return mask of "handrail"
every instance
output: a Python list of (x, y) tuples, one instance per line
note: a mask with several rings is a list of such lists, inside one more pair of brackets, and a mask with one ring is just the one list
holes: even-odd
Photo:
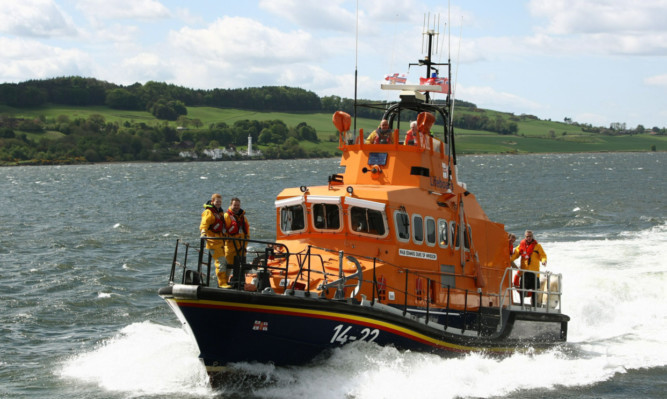
[[(198, 252), (197, 274), (187, 273), (187, 261), (190, 244), (179, 239), (176, 243), (170, 275), (170, 284), (174, 283), (176, 266), (183, 267), (182, 283), (210, 286), (211, 264), (211, 251), (206, 249), (207, 240), (232, 240), (244, 242), (246, 246), (250, 245), (247, 253), (256, 255), (252, 264), (245, 263), (245, 259), (235, 259), (234, 272), (238, 279), (233, 289), (245, 290), (245, 272), (251, 268), (257, 268), (259, 280), (270, 274), (271, 270), (280, 272), (284, 277), (280, 284), (284, 288), (283, 295), (294, 295), (297, 289), (307, 296), (315, 289), (323, 292), (328, 288), (336, 288), (334, 299), (344, 299), (347, 289), (353, 287), (350, 297), (356, 297), (364, 283), (371, 286), (370, 306), (374, 306), (376, 302), (386, 302), (381, 295), (376, 269), (379, 264), (392, 267), (404, 275), (404, 282), (396, 281), (401, 288), (383, 285), (384, 292), (394, 291), (403, 296), (402, 305), (386, 304), (401, 310), (404, 316), (416, 317), (428, 324), (435, 310), (438, 325), (446, 331), (451, 325), (451, 311), (455, 317), (461, 317), (461, 332), (470, 329), (480, 334), (487, 324), (483, 319), (489, 315), (482, 311), (484, 297), (491, 299), (497, 297), (498, 302), (500, 330), (504, 321), (503, 310), (519, 305), (521, 310), (551, 313), (561, 313), (562, 275), (549, 272), (520, 271), (543, 277), (547, 283), (545, 288), (528, 289), (514, 286), (511, 281), (512, 273), (520, 270), (515, 268), (507, 268), (503, 273), (497, 292), (472, 291), (440, 283), (441, 289), (446, 289), (446, 297), (437, 302), (435, 307), (431, 307), (435, 292), (431, 292), (433, 282), (443, 276), (470, 277), (462, 274), (432, 271), (416, 271), (373, 257), (309, 245), (302, 251), (292, 254), (286, 245), (278, 242), (227, 237), (201, 237)], [(514, 292), (544, 296), (547, 307), (541, 308), (517, 304), (513, 298)], [(325, 261), (323, 253), (313, 252), (314, 249), (333, 254), (340, 260), (336, 273), (327, 269), (330, 260)], [(363, 279), (362, 270), (356, 258), (372, 261), (372, 272), (369, 276), (370, 280)], [(426, 295), (421, 283), (416, 283), (415, 291), (410, 291), (410, 281), (423, 278), (426, 282)], [(357, 265), (356, 271), (344, 270), (342, 262), (346, 259)], [(322, 282), (316, 287), (312, 286), (311, 274), (321, 274)], [(263, 290), (268, 286), (264, 280), (256, 287)], [(359, 280), (353, 285), (347, 285), (347, 280)], [(178, 261), (178, 256), (185, 256), (182, 265)], [(296, 282), (303, 281), (304, 275), (307, 280), (305, 286)], [(476, 296), (471, 304), (468, 299), (471, 294)], [(257, 244), (266, 245), (261, 249), (252, 246)], [(183, 253), (178, 252), (181, 245), (185, 247)], [(276, 257), (280, 258), (277, 263), (270, 264)], [(472, 315), (476, 318), (476, 322), (467, 318)], [(204, 262), (204, 257), (208, 252), (208, 262)], [(457, 304), (452, 308), (452, 299)], [(296, 256), (296, 264), (293, 260), (292, 256)], [(266, 274), (260, 277), (260, 271)], [(207, 266), (205, 274), (203, 270)]]
[[(514, 268), (507, 268), (503, 274), (500, 284), (499, 292), (501, 292), (499, 306), (501, 313), (504, 308), (517, 305), (523, 310), (529, 309), (542, 311), (548, 313), (561, 313), (562, 307), (562, 274), (558, 274), (548, 271), (536, 271)], [(546, 282), (544, 290), (539, 286), (534, 289), (527, 289), (524, 287), (518, 287), (514, 286), (513, 281), (508, 281), (506, 286), (506, 279), (511, 280), (514, 272), (526, 274), (534, 274), (536, 283), (541, 276), (546, 276)], [(536, 298), (535, 302), (538, 306), (525, 305), (522, 300), (518, 305), (514, 300), (514, 292), (518, 293), (520, 298), (528, 297), (527, 293), (536, 296), (546, 295), (546, 302), (543, 308)], [(554, 307), (550, 306), (554, 303), (553, 297), (555, 297), (558, 305)], [(552, 289), (552, 282), (554, 277), (557, 283)], [(509, 305), (505, 305), (505, 300), (509, 301)]]

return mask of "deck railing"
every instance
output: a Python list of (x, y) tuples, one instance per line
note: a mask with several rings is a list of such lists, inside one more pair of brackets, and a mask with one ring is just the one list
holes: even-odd
[[(312, 246), (298, 253), (291, 253), (284, 244), (268, 241), (227, 238), (214, 238), (202, 237), (197, 249), (198, 259), (196, 269), (190, 269), (187, 264), (190, 244), (177, 240), (170, 275), (170, 284), (175, 283), (177, 266), (184, 268), (179, 283), (211, 286), (211, 268), (212, 256), (206, 248), (206, 240), (233, 240), (242, 243), (244, 248), (248, 246), (236, 259), (235, 264), (226, 266), (233, 269), (232, 289), (246, 290), (245, 274), (252, 270), (258, 274), (253, 289), (260, 291), (271, 289), (269, 278), (271, 274), (277, 273), (283, 276), (279, 285), (285, 295), (295, 295), (298, 290), (303, 296), (310, 296), (315, 291), (327, 291), (334, 288), (334, 299), (354, 298), (358, 301), (361, 286), (371, 285), (371, 298), (362, 297), (371, 307), (378, 303), (389, 304), (404, 315), (444, 329), (459, 328), (463, 334), (467, 329), (476, 330), (479, 335), (491, 325), (497, 324), (493, 331), (502, 327), (504, 308), (542, 312), (561, 313), (561, 275), (548, 272), (523, 271), (544, 279), (548, 282), (544, 288), (530, 289), (513, 285), (512, 276), (518, 269), (506, 268), (497, 293), (463, 289), (441, 284), (441, 289), (446, 289), (444, 304), (436, 304), (431, 291), (443, 277), (472, 277), (452, 273), (416, 272), (377, 258)], [(378, 264), (395, 268), (405, 276), (402, 287), (389, 286), (378, 281), (376, 270)], [(314, 249), (330, 253), (339, 259), (338, 273), (327, 271), (324, 259)], [(500, 316), (482, 312), (483, 296), (497, 299)], [(526, 305), (518, 302), (517, 297), (530, 295), (544, 296), (546, 307)], [(358, 259), (364, 259), (373, 263), (371, 280), (363, 279)], [(353, 273), (344, 273), (343, 259), (356, 263), (357, 271)], [(419, 292), (410, 289), (409, 284), (417, 279), (421, 279), (426, 283)], [(459, 295), (463, 294), (463, 306), (452, 306), (453, 290)], [(402, 305), (386, 297), (390, 290), (403, 296)], [(323, 282), (317, 287), (310, 286), (314, 274), (319, 274)], [(178, 261), (179, 246), (183, 248), (182, 263)], [(468, 304), (471, 297), (478, 306)], [(458, 322), (453, 323), (452, 315), (458, 318)], [(254, 257), (250, 264), (245, 260)], [(213, 286), (217, 286), (214, 279)]]

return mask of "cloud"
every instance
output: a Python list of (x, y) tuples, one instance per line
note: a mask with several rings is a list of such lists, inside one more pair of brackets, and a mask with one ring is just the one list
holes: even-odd
[(664, 22), (667, 18), (667, 0), (647, 0), (637, 1), (615, 0), (594, 0), (582, 2), (573, 2), (565, 0), (531, 0), (528, 6), (531, 13), (536, 16), (548, 18), (549, 23), (546, 29), (547, 32), (560, 35), (578, 33), (633, 32), (644, 32), (665, 31)]
[(327, 53), (327, 41), (322, 39), (316, 40), (308, 33), (302, 30), (296, 30), (285, 32), (278, 29), (266, 26), (255, 20), (239, 17), (224, 17), (201, 29), (185, 27), (169, 33), (168, 44), (170, 57), (179, 59), (181, 63), (201, 66), (203, 70), (209, 70), (207, 82), (204, 76), (198, 77), (193, 76), (191, 81), (199, 87), (230, 87), (284, 84), (299, 80), (291, 78), (298, 76), (306, 78), (316, 69), (305, 67), (309, 64), (314, 64)]
[(105, 0), (77, 0), (76, 8), (89, 18), (96, 21), (104, 20), (123, 19), (129, 19), (150, 20), (168, 18), (171, 16), (170, 11), (158, 1), (152, 0), (115, 0), (111, 1)]
[(461, 98), (474, 103), (481, 108), (492, 109), (507, 112), (523, 112), (521, 113), (544, 111), (545, 107), (540, 104), (513, 94), (504, 92), (499, 92), (491, 87), (485, 86), (474, 86), (466, 87), (459, 84), (455, 94), (457, 98)]
[(656, 55), (661, 56), (667, 54), (667, 26), (664, 22), (667, 18), (667, 0), (626, 1), (622, 0), (597, 0), (574, 2), (563, 0), (533, 0), (528, 3), (528, 8), (532, 15), (546, 19), (546, 26), (535, 26), (536, 36), (530, 41), (537, 44), (548, 44), (547, 48), (561, 54), (567, 53), (584, 54)]
[(65, 49), (46, 45), (31, 39), (13, 39), (0, 37), (0, 46), (3, 50), (0, 54), (0, 82), (17, 82), (27, 80), (27, 75), (32, 79), (43, 79), (58, 76), (91, 76), (93, 61), (86, 53), (76, 49)]
[(578, 113), (574, 116), (573, 120), (577, 122), (590, 124), (594, 126), (608, 126), (610, 122), (606, 116), (595, 113), (591, 113), (581, 112), (583, 113)]
[(24, 0), (20, 1), (2, 1), (2, 12), (0, 12), (0, 32), (18, 36), (33, 37), (52, 37), (73, 36), (77, 35), (77, 30), (69, 16), (64, 13), (52, 0)]
[(649, 77), (644, 79), (644, 84), (651, 86), (659, 86), (666, 87), (667, 89), (667, 74), (662, 74), (664, 75), (657, 75)]
[(340, 6), (345, 2), (338, 0), (331, 0), (323, 2), (306, 2), (295, 0), (263, 0), (259, 2), (259, 8), (263, 9), (297, 26), (312, 29), (324, 29), (338, 31), (353, 31), (355, 22), (355, 10), (349, 11)]

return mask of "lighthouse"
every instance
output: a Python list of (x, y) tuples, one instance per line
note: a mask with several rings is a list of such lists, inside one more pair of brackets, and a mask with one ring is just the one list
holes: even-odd
[(253, 156), (252, 155), (252, 138), (250, 134), (248, 137), (247, 155), (249, 157)]

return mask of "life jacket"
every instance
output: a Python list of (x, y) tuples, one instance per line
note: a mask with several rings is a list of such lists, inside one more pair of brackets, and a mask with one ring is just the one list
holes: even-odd
[(385, 131), (378, 129), (376, 131), (376, 136), (374, 140), (374, 144), (388, 144), (390, 143), (391, 135), (391, 129), (388, 129)]
[(416, 144), (416, 135), (414, 134), (412, 130), (409, 130), (406, 135), (405, 140), (405, 145), (412, 145)]
[(239, 214), (240, 215), (235, 215), (229, 208), (226, 213), (227, 213), (229, 217), (230, 225), (227, 229), (227, 233), (231, 235), (236, 235), (242, 232), (247, 234), (246, 227), (245, 219), (243, 215), (244, 213), (242, 209)]
[(521, 258), (526, 260), (527, 264), (530, 264), (533, 251), (537, 244), (537, 241), (533, 239), (531, 243), (527, 244), (525, 239), (520, 242), (519, 249), (520, 254)]
[(224, 227), (225, 224), (219, 209), (218, 209), (214, 206), (207, 203), (208, 204), (204, 207), (208, 210), (213, 214), (215, 218), (215, 222), (211, 224), (208, 228), (212, 231), (216, 233), (219, 233), (223, 231)]

